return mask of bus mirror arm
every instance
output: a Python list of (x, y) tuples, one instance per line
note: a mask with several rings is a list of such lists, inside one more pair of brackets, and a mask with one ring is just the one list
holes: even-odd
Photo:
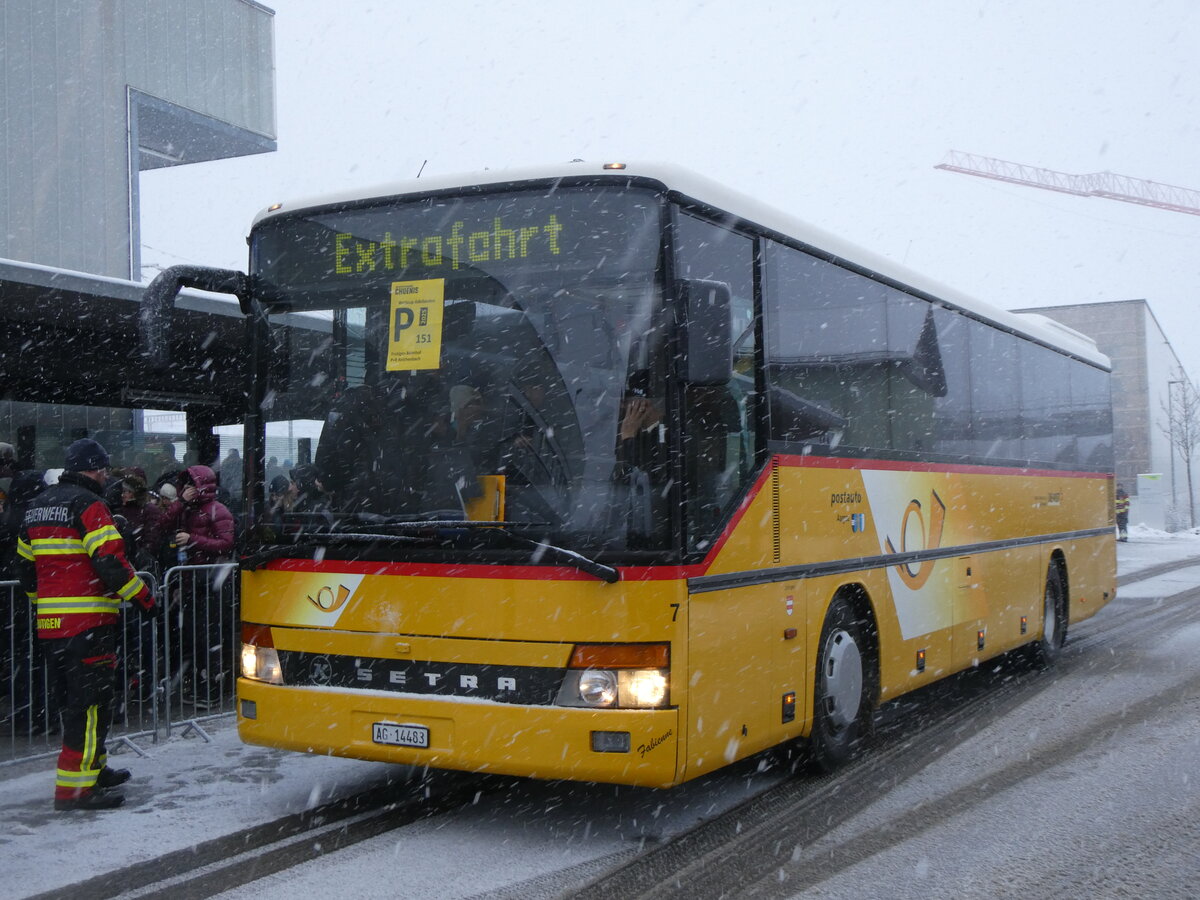
[(249, 279), (243, 272), (190, 265), (171, 266), (160, 272), (145, 289), (141, 300), (139, 320), (144, 353), (153, 368), (162, 372), (170, 366), (170, 346), (172, 313), (179, 291), (186, 287), (212, 292), (236, 295), (243, 314), (249, 315), (250, 309)]

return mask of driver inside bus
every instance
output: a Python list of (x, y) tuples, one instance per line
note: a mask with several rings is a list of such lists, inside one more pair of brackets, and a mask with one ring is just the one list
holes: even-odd
[(614, 475), (617, 479), (627, 478), (634, 469), (658, 476), (654, 480), (664, 480), (668, 465), (665, 427), (663, 423), (663, 409), (661, 399), (649, 396), (649, 373), (643, 370), (631, 376), (622, 404), (618, 432), (617, 463)]
[(648, 537), (662, 531), (667, 525), (667, 493), (671, 473), (666, 431), (663, 421), (663, 404), (661, 399), (649, 396), (650, 377), (648, 371), (640, 370), (631, 375), (621, 407), (613, 479), (626, 494), (627, 518), (630, 535)]

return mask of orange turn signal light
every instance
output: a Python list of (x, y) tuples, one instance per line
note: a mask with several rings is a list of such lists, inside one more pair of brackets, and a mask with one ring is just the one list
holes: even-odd
[(270, 626), (247, 623), (243, 623), (241, 629), (242, 643), (267, 648), (273, 648), (273, 639)]
[(568, 667), (572, 669), (580, 669), (667, 668), (669, 664), (669, 644), (577, 644), (573, 650)]

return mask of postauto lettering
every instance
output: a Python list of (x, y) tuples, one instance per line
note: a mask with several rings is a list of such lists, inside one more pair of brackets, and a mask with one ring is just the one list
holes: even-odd
[(454, 271), (466, 264), (505, 260), (528, 259), (532, 254), (545, 253), (555, 257), (561, 253), (560, 234), (564, 227), (552, 212), (545, 224), (506, 227), (502, 217), (496, 215), (490, 229), (466, 232), (464, 220), (453, 221), (448, 234), (394, 236), (391, 232), (386, 232), (382, 241), (372, 241), (356, 238), (352, 233), (342, 232), (336, 234), (333, 261), (334, 272), (339, 275), (352, 275), (372, 272), (401, 270), (418, 261), (425, 267), (449, 266)]

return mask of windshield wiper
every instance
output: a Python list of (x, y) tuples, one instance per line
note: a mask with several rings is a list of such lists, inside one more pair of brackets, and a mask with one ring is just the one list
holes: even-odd
[(512, 525), (526, 526), (545, 523), (504, 522), (494, 523), (463, 521), (457, 526), (471, 530), (479, 529), (487, 534), (501, 534), (511, 541), (533, 548), (537, 557), (548, 553), (559, 563), (568, 565), (611, 584), (620, 581), (620, 573), (618, 569), (598, 562), (573, 550), (552, 544), (544, 540), (528, 538), (516, 534), (509, 530)]
[[(242, 567), (252, 571), (277, 558), (288, 555), (299, 549), (316, 549), (335, 544), (366, 544), (377, 543), (400, 544), (427, 543), (428, 537), (418, 536), (421, 532), (457, 530), (477, 531), (487, 534), (503, 534), (508, 540), (533, 548), (537, 557), (549, 553), (555, 561), (570, 566), (610, 584), (620, 581), (619, 570), (591, 559), (575, 551), (555, 545), (543, 540), (527, 538), (513, 533), (510, 528), (515, 525), (526, 527), (546, 527), (547, 523), (517, 522), (497, 522), (466, 520), (416, 520), (399, 522), (380, 522), (370, 526), (357, 521), (354, 525), (366, 529), (359, 532), (328, 532), (301, 536), (294, 542), (267, 546), (242, 560)], [(394, 531), (411, 532), (398, 534)], [(388, 531), (373, 531), (377, 528)]]
[(515, 540), (519, 540), (537, 548), (551, 553), (558, 562), (572, 566), (609, 584), (615, 583), (620, 580), (620, 573), (618, 569), (603, 564), (584, 556), (576, 551), (550, 544), (544, 541), (533, 540), (510, 535)]
[(427, 543), (424, 538), (406, 535), (338, 532), (336, 533), (326, 532), (321, 534), (298, 535), (298, 540), (285, 543), (276, 543), (268, 545), (241, 560), (242, 568), (252, 571), (256, 570), (272, 560), (295, 553), (300, 550), (313, 550), (339, 544), (372, 544), (383, 543), (396, 544)]

